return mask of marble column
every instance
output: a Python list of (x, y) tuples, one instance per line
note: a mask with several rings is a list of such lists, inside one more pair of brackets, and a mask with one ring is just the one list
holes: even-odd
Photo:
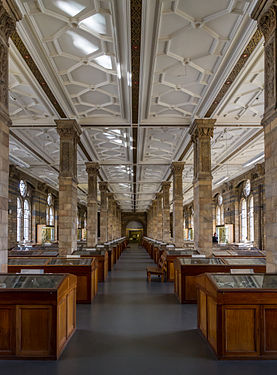
[(162, 231), (163, 229), (163, 213), (162, 202), (163, 194), (164, 193), (160, 192), (158, 193), (157, 194), (157, 212), (156, 216), (157, 224), (156, 222), (157, 228), (157, 239), (160, 241), (162, 241), (163, 235)]
[(59, 186), (59, 254), (64, 256), (65, 255), (70, 254), (77, 249), (77, 183), (78, 185), (77, 176), (77, 146), (81, 131), (81, 130), (76, 120), (67, 119), (65, 120), (55, 120), (57, 127), (57, 131), (60, 137), (60, 163)]
[(162, 182), (163, 203), (163, 235), (162, 240), (167, 243), (170, 242), (171, 237), (170, 230), (170, 205), (169, 194), (171, 182), (169, 181), (164, 181), (166, 182)]
[(107, 193), (108, 203), (108, 241), (111, 241), (113, 238), (113, 193)]
[(0, 256), (0, 272), (7, 272), (8, 244), (8, 202), (9, 180), (9, 127), (11, 123), (9, 116), (8, 99), (8, 89), (9, 85), (8, 78), (8, 59), (9, 37), (15, 30), (16, 23), (21, 17), (20, 13), (15, 5), (11, 5), (5, 1), (0, 1), (0, 177)]
[(103, 182), (99, 182), (99, 188), (101, 196), (100, 213), (100, 242), (103, 243), (108, 241), (108, 208), (107, 195), (108, 183), (104, 181)]
[(153, 239), (157, 240), (158, 239), (157, 234), (157, 200), (156, 197), (153, 201), (152, 206), (153, 211), (152, 220), (152, 233)]
[(183, 247), (184, 243), (184, 228), (183, 219), (184, 221), (183, 212), (183, 187), (182, 174), (184, 167), (184, 162), (177, 162), (172, 162), (173, 184), (173, 241), (176, 247)]
[(195, 247), (202, 253), (208, 256), (212, 254), (213, 217), (212, 214), (212, 184), (211, 161), (211, 138), (213, 134), (215, 119), (196, 119), (193, 123), (189, 131), (192, 139), (194, 152), (194, 178), (193, 182), (194, 194), (194, 239)]
[(95, 247), (98, 241), (98, 215), (97, 192), (97, 182), (99, 167), (99, 163), (95, 162), (86, 162), (86, 170), (88, 174), (88, 184), (87, 207), (87, 247)]
[(276, 57), (277, 55), (277, 1), (269, 0), (268, 1), (258, 2), (252, 14), (252, 18), (258, 21), (258, 27), (264, 35), (264, 59), (265, 73), (264, 96), (265, 100), (264, 109), (264, 115), (262, 120), (262, 124), (264, 128), (265, 154), (265, 244), (267, 267), (267, 272), (277, 273), (277, 216), (276, 212), (277, 192), (277, 65)]

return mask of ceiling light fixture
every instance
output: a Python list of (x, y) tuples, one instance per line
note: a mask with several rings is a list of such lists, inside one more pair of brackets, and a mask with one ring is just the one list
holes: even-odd
[(257, 162), (258, 161), (259, 161), (264, 158), (264, 152), (262, 153), (261, 154), (257, 156), (253, 159), (244, 164), (243, 163), (243, 167), (247, 167)]

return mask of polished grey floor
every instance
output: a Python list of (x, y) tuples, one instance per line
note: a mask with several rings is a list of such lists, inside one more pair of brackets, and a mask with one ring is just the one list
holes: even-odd
[(175, 300), (172, 283), (162, 283), (157, 280), (148, 285), (146, 281), (145, 267), (152, 262), (145, 250), (135, 245), (126, 249), (106, 282), (100, 286), (99, 293), (92, 305), (78, 305), (77, 312), (77, 330), (65, 350), (59, 361), (0, 361), (0, 375), (26, 374), (31, 375), (82, 375), (86, 374), (101, 375), (111, 375), (118, 374), (122, 375), (185, 374), (191, 375), (196, 374), (253, 375), (263, 373), (268, 374), (277, 374), (277, 361), (217, 361), (198, 333), (196, 327), (196, 321), (197, 309), (196, 305), (179, 305)]

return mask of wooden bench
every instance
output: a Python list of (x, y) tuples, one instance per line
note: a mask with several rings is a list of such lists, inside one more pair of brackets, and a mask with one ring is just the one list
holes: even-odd
[(166, 271), (167, 266), (166, 263), (166, 256), (163, 254), (162, 254), (159, 260), (158, 265), (157, 267), (152, 267), (150, 266), (146, 268), (147, 274), (147, 280), (150, 281), (151, 281), (151, 275), (157, 275), (160, 277), (161, 275), (161, 281), (164, 282), (164, 279)]

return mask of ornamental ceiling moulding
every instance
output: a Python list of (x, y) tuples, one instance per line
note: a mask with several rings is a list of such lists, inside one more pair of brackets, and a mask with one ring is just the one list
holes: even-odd
[(66, 116), (63, 110), (57, 101), (54, 95), (45, 80), (41, 73), (22, 40), (16, 31), (11, 35), (11, 38), (15, 46), (16, 47), (26, 63), (34, 76), (43, 90), (61, 118), (66, 118)]
[(253, 52), (262, 38), (263, 35), (259, 29), (258, 28), (247, 45), (236, 64), (232, 71), (227, 78), (212, 104), (205, 115), (205, 117), (211, 117), (214, 112), (219, 104), (220, 103), (235, 80), (243, 67), (246, 63), (250, 56)]

